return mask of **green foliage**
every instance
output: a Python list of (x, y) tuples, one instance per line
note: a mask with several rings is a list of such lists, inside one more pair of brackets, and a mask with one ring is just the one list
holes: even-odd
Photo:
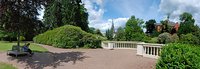
[(107, 29), (105, 35), (107, 38), (107, 40), (113, 40), (113, 38), (112, 31), (108, 29), (108, 31)]
[(179, 38), (177, 34), (174, 34), (172, 35), (168, 33), (163, 33), (159, 35), (158, 38), (158, 43), (160, 43), (164, 44), (178, 42), (179, 40)]
[(117, 30), (116, 34), (114, 38), (114, 40), (119, 41), (125, 41), (126, 40), (125, 37), (125, 30), (121, 27), (120, 26)]
[(172, 42), (171, 34), (167, 33), (163, 33), (159, 35), (158, 38), (158, 43), (162, 43), (163, 44)]
[(99, 29), (98, 28), (95, 32), (95, 34), (102, 36), (103, 36), (103, 35)]
[(154, 30), (152, 34), (151, 33), (151, 37), (158, 37), (161, 33), (162, 32), (157, 32), (157, 30)]
[(146, 33), (152, 34), (154, 30), (155, 31), (156, 30), (155, 27), (155, 23), (156, 23), (155, 19), (152, 19), (150, 20), (145, 23), (146, 25), (146, 29), (147, 29)]
[(86, 8), (84, 8), (84, 6), (81, 0), (52, 0), (52, 2), (48, 4), (45, 10), (44, 19), (44, 23), (46, 28), (47, 26), (47, 29), (52, 29), (65, 25), (72, 25), (76, 26), (81, 27), (81, 29), (85, 31), (89, 31), (88, 22), (88, 14)]
[(101, 40), (105, 39), (105, 38), (100, 36), (91, 34), (81, 30), (79, 27), (71, 26), (72, 25), (67, 25), (65, 26), (64, 26), (57, 28), (48, 31), (35, 37), (34, 38), (34, 42), (40, 43), (43, 44), (54, 45), (52, 46), (63, 48), (76, 48), (77, 46), (80, 47), (98, 48), (99, 48), (101, 43), (100, 44)]
[(161, 21), (162, 25), (162, 30), (161, 31), (162, 33), (167, 32), (169, 33), (171, 29), (169, 25), (168, 26), (169, 21), (167, 20), (163, 20), (165, 21)]
[(188, 44), (193, 44), (200, 45), (199, 41), (200, 43), (200, 41), (198, 37), (190, 33), (189, 34), (185, 34), (187, 35), (182, 34), (179, 42), (181, 43)]
[(115, 31), (114, 27), (114, 23), (113, 22), (110, 30), (111, 41), (112, 39), (113, 41)]
[(138, 18), (135, 18), (135, 16), (133, 16), (127, 21), (125, 29), (125, 36), (127, 41), (132, 41), (130, 40), (134, 41), (134, 40), (138, 41), (142, 40), (145, 35), (142, 29), (143, 26), (142, 26), (144, 22), (142, 22), (144, 21)]
[(176, 43), (177, 42), (179, 41), (179, 36), (177, 34), (173, 34), (172, 36), (171, 34), (171, 38), (172, 42)]
[(184, 34), (193, 33), (191, 32), (196, 32), (197, 27), (194, 25), (195, 20), (193, 18), (192, 14), (186, 12), (184, 13), (181, 15), (180, 14), (180, 19), (181, 21), (180, 26), (178, 32), (179, 35)]
[(0, 19), (0, 24), (1, 30), (5, 31), (6, 32), (19, 32), (23, 34), (30, 35), (26, 32), (32, 32), (32, 37), (40, 31), (39, 28), (40, 28), (42, 24), (41, 21), (38, 20), (37, 16), (39, 15), (39, 11), (37, 10), (40, 10), (42, 5), (43, 5), (45, 1), (43, 0), (9, 0), (7, 1), (0, 1), (1, 12)]
[(111, 29), (106, 30), (105, 36), (106, 36), (108, 40), (113, 40), (114, 38), (114, 32), (115, 32), (114, 28), (114, 24), (112, 23)]
[(20, 41), (26, 40), (25, 39), (25, 37), (24, 36), (20, 36)]
[(199, 39), (200, 39), (200, 29), (197, 25), (196, 27), (198, 27), (196, 32), (191, 33)]
[(7, 32), (0, 30), (0, 39), (6, 41), (10, 41), (11, 42), (17, 40), (17, 38), (16, 33), (12, 32)]
[(150, 43), (157, 43), (158, 41), (158, 37), (153, 37), (155, 38), (148, 38), (150, 39), (145, 41), (145, 42)]
[(95, 34), (95, 28), (94, 27), (90, 27), (88, 32), (94, 34)]
[(197, 46), (190, 45), (186, 44), (179, 44), (173, 43), (171, 44), (167, 44), (166, 46), (162, 47), (162, 49), (160, 57), (156, 65), (156, 69), (199, 69), (200, 67), (200, 48)]

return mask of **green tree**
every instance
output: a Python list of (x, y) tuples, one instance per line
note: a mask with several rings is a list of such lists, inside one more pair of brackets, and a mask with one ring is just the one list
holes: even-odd
[(98, 28), (95, 32), (95, 34), (102, 36), (103, 36), (103, 35), (99, 29)]
[(117, 31), (114, 39), (118, 41), (125, 41), (125, 32), (124, 28), (120, 27), (117, 29)]
[(114, 26), (114, 24), (112, 20), (112, 25), (110, 30), (111, 36), (111, 40), (113, 40), (115, 31)]
[[(4, 1), (0, 1), (1, 14), (0, 17), (0, 29), (1, 29), (8, 32), (14, 32), (18, 33), (18, 37), (19, 38), (20, 36), (20, 32), (22, 34), (26, 34), (26, 33), (31, 31), (31, 32), (35, 31), (38, 25), (41, 25), (38, 22), (37, 18), (38, 14), (39, 16), (38, 9), (41, 9), (41, 5), (45, 3), (44, 2), (43, 0), (7, 0), (9, 1), (2, 0)], [(19, 47), (20, 40), (19, 42), (19, 39), (18, 40), (18, 43), (17, 43)]]
[(194, 23), (195, 21), (192, 15), (192, 14), (186, 12), (181, 15), (180, 16), (180, 22), (181, 20), (180, 25), (178, 32), (179, 35), (184, 34), (193, 33), (191, 32), (196, 32), (197, 28), (198, 27), (195, 27)]
[(94, 27), (90, 27), (89, 29), (89, 33), (95, 34), (95, 28)]
[(142, 37), (145, 36), (143, 30), (142, 29), (144, 21), (138, 18), (135, 18), (135, 16), (131, 16), (131, 18), (127, 21), (125, 29), (125, 34), (126, 32), (125, 36), (127, 41), (132, 41), (130, 40), (136, 41), (140, 41), (144, 38)]
[(110, 29), (106, 30), (106, 35), (104, 36), (106, 36), (108, 40), (113, 40), (114, 38), (114, 34), (115, 32), (114, 27), (114, 23), (112, 21), (112, 25)]
[(198, 37), (190, 33), (185, 35), (183, 33), (180, 38), (181, 38), (179, 42), (181, 43), (188, 44), (194, 44), (199, 45), (200, 44), (199, 41), (200, 41)]
[(155, 29), (155, 23), (156, 23), (155, 19), (151, 19), (145, 23), (146, 25), (146, 29), (147, 29), (146, 33), (148, 33), (152, 34)]
[(161, 21), (162, 27), (161, 33), (162, 31), (162, 33), (167, 32), (169, 33), (170, 29), (168, 24), (169, 20), (163, 20), (165, 21)]
[(106, 36), (108, 40), (112, 40), (112, 36), (111, 31), (109, 28), (108, 30), (106, 30), (105, 36)]
[(44, 17), (44, 23), (46, 28), (47, 26), (47, 29), (51, 29), (59, 27), (65, 25), (72, 25), (81, 27), (81, 29), (85, 31), (89, 31), (88, 22), (88, 15), (86, 8), (84, 8), (84, 4), (82, 4), (81, 0), (52, 0), (52, 2), (48, 3), (50, 4), (46, 6)]

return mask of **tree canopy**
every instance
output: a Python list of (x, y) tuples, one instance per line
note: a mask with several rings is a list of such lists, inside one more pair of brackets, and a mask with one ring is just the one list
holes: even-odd
[(156, 23), (155, 19), (151, 19), (145, 23), (146, 25), (146, 29), (147, 29), (146, 33), (152, 34), (155, 29), (155, 23)]
[(118, 41), (125, 41), (125, 32), (124, 28), (120, 27), (117, 29), (117, 31), (114, 39)]
[(81, 0), (52, 0), (52, 2), (51, 2), (46, 6), (45, 10), (44, 19), (44, 23), (47, 28), (47, 29), (51, 29), (59, 27), (65, 25), (72, 25), (81, 27), (81, 29), (85, 31), (89, 31), (88, 22), (88, 15), (86, 8), (84, 8), (84, 3), (83, 5)]
[(114, 28), (114, 23), (112, 23), (112, 25), (110, 29), (106, 30), (106, 32), (105, 36), (106, 36), (108, 40), (113, 40), (115, 31)]
[(126, 32), (125, 36), (127, 41), (133, 40), (140, 41), (138, 39), (134, 39), (140, 36), (142, 33), (143, 35), (143, 32), (142, 27), (144, 26), (142, 26), (144, 22), (144, 21), (138, 18), (135, 18), (135, 16), (131, 16), (131, 18), (127, 21), (125, 29), (125, 34)]
[[(36, 31), (40, 28), (37, 27), (41, 26), (40, 22), (37, 17), (39, 15), (38, 10), (41, 9), (42, 3), (43, 5), (45, 1), (41, 0), (1, 0), (0, 3), (0, 8), (1, 12), (0, 17), (0, 29), (8, 32), (18, 32), (18, 36), (20, 36), (19, 33), (26, 34), (31, 31), (32, 32)], [(32, 34), (34, 34), (33, 32)]]
[(195, 21), (192, 15), (192, 14), (186, 12), (180, 15), (180, 22), (181, 20), (180, 26), (178, 32), (179, 35), (184, 34), (186, 34), (194, 32), (199, 28), (195, 26), (194, 23)]

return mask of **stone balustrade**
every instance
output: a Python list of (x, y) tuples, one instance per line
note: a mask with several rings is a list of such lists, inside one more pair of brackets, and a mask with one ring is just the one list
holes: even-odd
[(136, 46), (137, 42), (127, 41), (102, 41), (102, 48), (107, 49), (136, 49), (137, 48), (137, 44)]
[(144, 57), (155, 58), (157, 59), (159, 57), (161, 49), (164, 44), (153, 44), (149, 43), (139, 42), (125, 41), (102, 41), (102, 48), (107, 49), (133, 49), (137, 50), (137, 55), (140, 55)]
[(157, 58), (155, 59), (159, 58), (162, 46), (164, 46), (164, 44), (157, 44), (143, 43), (138, 43), (137, 46), (137, 55), (140, 55), (144, 57)]

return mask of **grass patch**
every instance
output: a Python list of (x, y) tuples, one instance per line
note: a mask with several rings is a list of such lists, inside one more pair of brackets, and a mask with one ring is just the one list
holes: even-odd
[(10, 64), (8, 64), (0, 62), (0, 69), (18, 69)]
[[(17, 43), (15, 42), (9, 43), (11, 42), (2, 42), (1, 40), (0, 45), (0, 51), (4, 51), (11, 50), (13, 45), (17, 45)], [(47, 52), (49, 51), (41, 46), (37, 45), (33, 43), (30, 43), (30, 49), (34, 52)], [(26, 43), (20, 43), (21, 46), (25, 44)]]

